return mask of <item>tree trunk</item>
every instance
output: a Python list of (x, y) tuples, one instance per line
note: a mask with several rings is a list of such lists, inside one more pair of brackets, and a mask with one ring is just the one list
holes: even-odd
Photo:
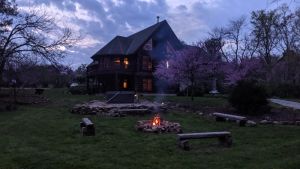
[(195, 88), (194, 81), (194, 76), (192, 73), (191, 84), (191, 101), (194, 101), (194, 86)]
[(0, 87), (4, 85), (3, 76), (4, 70), (4, 65), (2, 66), (1, 64), (0, 66)]
[(194, 101), (194, 86), (192, 84), (191, 91), (191, 101)]

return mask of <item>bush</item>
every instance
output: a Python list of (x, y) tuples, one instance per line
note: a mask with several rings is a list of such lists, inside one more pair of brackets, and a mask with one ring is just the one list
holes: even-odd
[(85, 85), (79, 85), (77, 86), (73, 86), (69, 88), (69, 92), (74, 95), (79, 94), (87, 94), (87, 90)]
[[(190, 87), (186, 88), (185, 90), (177, 92), (177, 96), (191, 96), (192, 92), (192, 88)], [(200, 97), (204, 95), (204, 91), (203, 88), (199, 87), (195, 87), (194, 90), (194, 96), (196, 97)]]
[(287, 84), (279, 84), (275, 86), (272, 86), (271, 88), (271, 92), (270, 92), (272, 96), (282, 97), (287, 98), (287, 97), (292, 98), (299, 98), (300, 96), (300, 87), (299, 85)]
[(236, 108), (239, 113), (244, 114), (253, 115), (266, 113), (270, 112), (270, 108), (268, 105), (267, 94), (265, 90), (262, 86), (257, 85), (255, 82), (251, 81), (242, 81), (244, 80), (237, 82), (237, 86), (234, 87), (229, 97), (229, 101), (231, 105), (235, 108)]

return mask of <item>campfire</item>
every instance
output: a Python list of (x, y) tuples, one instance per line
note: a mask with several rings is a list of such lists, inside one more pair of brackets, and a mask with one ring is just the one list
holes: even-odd
[(161, 122), (160, 117), (161, 116), (157, 115), (153, 118), (152, 123), (152, 125), (155, 126), (160, 126), (160, 120)]
[(169, 132), (176, 133), (180, 133), (181, 131), (181, 127), (179, 123), (172, 122), (164, 120), (157, 114), (152, 119), (148, 120), (141, 120), (137, 122), (136, 126), (135, 126), (138, 131), (148, 132), (153, 133), (171, 133)]

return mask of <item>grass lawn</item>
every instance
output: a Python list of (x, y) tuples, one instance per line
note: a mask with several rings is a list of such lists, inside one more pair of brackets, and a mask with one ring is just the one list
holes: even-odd
[[(134, 169), (151, 168), (176, 169), (208, 168), (216, 169), (220, 168), (224, 169), (228, 168), (237, 169), (247, 168), (252, 169), (299, 169), (300, 163), (300, 126), (259, 126), (254, 128), (246, 127), (240, 127), (233, 123), (218, 123), (212, 120), (204, 119), (192, 114), (185, 114), (178, 112), (171, 112), (162, 116), (164, 118), (181, 124), (185, 132), (227, 130), (232, 132), (234, 144), (231, 148), (224, 148), (217, 146), (217, 139), (197, 140), (191, 141), (191, 151), (184, 151), (177, 148), (175, 134), (148, 134), (136, 132), (134, 126), (137, 120), (150, 118), (150, 116), (143, 117), (103, 118), (90, 116), (96, 127), (96, 137), (82, 137), (79, 131), (79, 122), (83, 116), (71, 114), (68, 110), (76, 103), (95, 99), (100, 96), (73, 96), (66, 93), (62, 90), (47, 90), (45, 94), (53, 101), (48, 105), (23, 106), (13, 112), (0, 112), (0, 169), (50, 169), (105, 168), (118, 169), (125, 168)], [(216, 98), (197, 98), (196, 102), (201, 105), (205, 102), (221, 102)]]

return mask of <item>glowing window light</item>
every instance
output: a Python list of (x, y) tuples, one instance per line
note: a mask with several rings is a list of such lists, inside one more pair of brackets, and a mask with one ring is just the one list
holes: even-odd
[(120, 58), (115, 58), (114, 63), (115, 61), (115, 64), (119, 65), (120, 63)]
[(126, 89), (128, 88), (128, 83), (126, 78), (123, 82), (123, 88)]
[(127, 69), (129, 64), (129, 62), (128, 58), (124, 58), (124, 61), (123, 61), (125, 69)]

